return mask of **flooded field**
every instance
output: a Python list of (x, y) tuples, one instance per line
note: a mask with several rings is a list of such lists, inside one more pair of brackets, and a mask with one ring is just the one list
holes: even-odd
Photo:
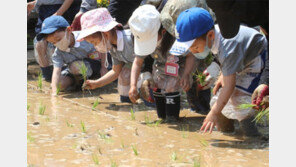
[[(102, 166), (161, 166), (198, 166), (215, 167), (223, 166), (227, 167), (236, 166), (247, 167), (254, 166), (258, 167), (265, 166), (269, 166), (269, 143), (259, 140), (245, 140), (237, 134), (225, 134), (215, 131), (211, 134), (203, 134), (198, 131), (205, 116), (191, 112), (187, 107), (186, 98), (182, 98), (182, 104), (183, 108), (181, 112), (182, 121), (177, 124), (163, 124), (156, 121), (157, 119), (156, 111), (152, 108), (145, 107), (142, 103), (137, 105), (133, 105), (126, 103), (120, 103), (117, 92), (116, 83), (93, 91), (61, 92), (60, 97), (51, 97), (49, 83), (44, 81), (42, 83), (42, 91), (38, 90), (37, 83), (38, 66), (33, 64), (28, 66), (27, 102), (28, 106), (27, 117), (27, 148), (28, 166), (33, 167), (40, 167), (44, 166), (53, 167), (71, 167)], [(92, 104), (98, 99), (99, 104), (94, 108)], [(259, 129), (264, 133), (268, 133), (268, 129)], [(130, 110), (134, 110), (135, 114), (131, 114)]]

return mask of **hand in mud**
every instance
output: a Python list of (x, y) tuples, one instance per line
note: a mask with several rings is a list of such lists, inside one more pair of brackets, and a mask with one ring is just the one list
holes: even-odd
[(187, 92), (190, 88), (190, 83), (189, 79), (190, 75), (183, 75), (180, 81), (180, 86), (181, 86), (183, 90)]
[(206, 133), (208, 129), (210, 134), (211, 133), (212, 133), (213, 128), (216, 126), (219, 131), (220, 127), (218, 124), (219, 122), (218, 116), (219, 118), (219, 114), (213, 113), (214, 112), (209, 112), (205, 119), (204, 119), (202, 127), (201, 127), (200, 131), (203, 131), (203, 133)]
[(257, 109), (263, 110), (269, 107), (269, 99), (268, 101), (269, 95), (269, 89), (268, 85), (262, 84), (258, 86), (255, 90), (252, 95), (252, 104), (258, 105), (254, 108)]
[(130, 90), (129, 91), (129, 97), (132, 102), (132, 103), (136, 103), (137, 99), (139, 99), (139, 94), (138, 94), (136, 86), (131, 86)]
[(100, 73), (101, 77), (105, 75), (108, 71), (107, 68), (103, 67), (100, 69)]
[(83, 83), (82, 88), (83, 89), (93, 89), (97, 88), (97, 84), (96, 80), (87, 80)]

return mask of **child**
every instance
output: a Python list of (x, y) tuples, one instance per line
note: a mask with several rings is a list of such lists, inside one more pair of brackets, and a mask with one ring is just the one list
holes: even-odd
[[(35, 0), (27, 4), (27, 8), (28, 16), (32, 10), (35, 9), (38, 14), (38, 21), (35, 28), (35, 32), (36, 34), (40, 33), (43, 22), (45, 19), (53, 15), (59, 15), (64, 17), (68, 22), (69, 23), (71, 23), (74, 17), (79, 10), (80, 4), (81, 4), (81, 0)], [(35, 38), (34, 40), (34, 44), (35, 56), (37, 61), (40, 66), (42, 73), (43, 77), (46, 81), (50, 81), (51, 79), (53, 68), (51, 60), (52, 52), (55, 48), (51, 45), (47, 45), (49, 44), (44, 40), (40, 40), (42, 39)]]
[(130, 72), (131, 66), (135, 56), (134, 57), (133, 47), (134, 47), (130, 30), (123, 30), (122, 25), (114, 20), (106, 8), (99, 8), (97, 9), (91, 10), (83, 14), (81, 18), (81, 24), (82, 30), (78, 40), (85, 40), (93, 44), (98, 52), (105, 53), (110, 52), (113, 61), (113, 65), (112, 69), (104, 76), (97, 80), (87, 80), (84, 85), (86, 89), (93, 89), (105, 86), (118, 78), (118, 90), (120, 97), (121, 102), (130, 102), (128, 95), (128, 93), (130, 86)]
[[(219, 62), (222, 73), (217, 82), (213, 90), (214, 97), (212, 99), (213, 104), (211, 110), (205, 119), (201, 128), (205, 133), (208, 129), (211, 133), (215, 125), (219, 131), (220, 128), (225, 131), (234, 131), (233, 121), (234, 119), (238, 120), (246, 136), (258, 136), (259, 134), (253, 121), (254, 109), (239, 109), (238, 106), (244, 103), (251, 103), (251, 95), (258, 84), (265, 60), (267, 45), (267, 41), (264, 35), (253, 29), (241, 25), (238, 35), (231, 39), (227, 39), (223, 38), (217, 25), (214, 26), (212, 18), (206, 10), (197, 7), (195, 8), (191, 8), (181, 13), (178, 18), (176, 24), (176, 30), (179, 37), (172, 48), (172, 52), (177, 49), (185, 53), (188, 49), (199, 59), (204, 59), (212, 50)], [(221, 86), (223, 87), (217, 95), (218, 90)]]
[[(158, 117), (168, 122), (175, 122), (179, 119), (180, 107), (180, 91), (183, 89), (189, 89), (190, 85), (191, 72), (194, 61), (193, 55), (189, 54), (184, 54), (184, 56), (174, 56), (167, 53), (175, 40), (175, 38), (161, 26), (160, 15), (154, 6), (146, 4), (136, 9), (129, 20), (129, 25), (133, 34), (135, 37), (135, 48), (136, 57), (132, 67), (131, 82), (131, 88), (129, 92), (129, 96), (132, 102), (136, 102), (138, 94), (136, 85), (145, 56), (146, 57), (151, 54), (154, 59), (152, 77), (154, 82), (150, 86), (153, 90), (153, 95), (155, 100)], [(186, 69), (185, 66), (185, 59), (186, 61)]]
[[(44, 20), (41, 32), (36, 36), (41, 39), (44, 37), (46, 41), (51, 43), (57, 47), (52, 57), (53, 66), (54, 66), (52, 77), (52, 84), (51, 82), (52, 90), (52, 94), (56, 96), (57, 89), (59, 85), (61, 90), (63, 90), (72, 87), (72, 88), (81, 87), (82, 83), (82, 79), (81, 75), (80, 68), (83, 64), (87, 67), (87, 77), (91, 78), (94, 77), (100, 77), (101, 63), (100, 61), (95, 60), (88, 58), (95, 51), (94, 47), (89, 43), (85, 42), (76, 42), (79, 32), (80, 31), (72, 32), (69, 24), (62, 16), (51, 16)], [(62, 70), (64, 64), (68, 65), (66, 69)]]

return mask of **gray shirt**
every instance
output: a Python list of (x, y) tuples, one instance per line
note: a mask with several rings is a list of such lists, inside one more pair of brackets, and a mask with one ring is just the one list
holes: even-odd
[(110, 51), (111, 57), (112, 55), (113, 64), (116, 65), (123, 63), (132, 63), (135, 57), (133, 40), (132, 37), (131, 31), (128, 29), (124, 30), (116, 31), (117, 35), (117, 47), (115, 47), (113, 46)]
[(79, 31), (71, 32), (74, 34), (75, 42), (74, 46), (71, 49), (70, 47), (70, 52), (66, 52), (62, 51), (57, 48), (56, 49), (52, 56), (52, 59), (54, 67), (56, 67), (61, 68), (64, 64), (68, 64), (67, 65), (74, 61), (79, 60), (81, 60), (88, 57), (89, 54), (95, 51), (95, 49), (93, 45), (85, 41), (79, 42), (76, 41), (77, 38), (80, 32), (81, 31)]
[(80, 11), (84, 13), (90, 10), (97, 8), (97, 0), (82, 0), (81, 7), (80, 6)]
[(221, 65), (221, 69), (224, 76), (232, 75), (232, 74), (241, 72), (246, 66), (250, 61), (259, 56), (261, 52), (267, 48), (267, 42), (266, 37), (254, 29), (241, 25), (238, 34), (234, 38), (228, 39), (223, 38), (220, 32), (218, 25), (215, 25), (215, 38), (213, 46), (211, 50), (216, 56)]

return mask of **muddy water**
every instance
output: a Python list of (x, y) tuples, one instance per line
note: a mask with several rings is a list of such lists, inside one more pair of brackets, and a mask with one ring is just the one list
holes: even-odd
[[(28, 81), (27, 98), (27, 102), (30, 107), (27, 112), (27, 133), (28, 137), (27, 148), (28, 166), (71, 167), (97, 166), (97, 159), (100, 166), (108, 166), (112, 165), (123, 166), (194, 166), (194, 164), (202, 166), (257, 166), (269, 166), (269, 152), (268, 143), (260, 141), (244, 141), (239, 136), (230, 134), (226, 135), (216, 131), (211, 134), (202, 135), (198, 130), (205, 116), (194, 113), (191, 113), (187, 108), (183, 109), (181, 113), (182, 121), (176, 125), (145, 123), (157, 120), (155, 110), (146, 107), (142, 104), (136, 105), (132, 105), (124, 103), (119, 103), (119, 97), (113, 84), (107, 87), (94, 91), (63, 93), (58, 97), (51, 97), (49, 94), (49, 83), (43, 81), (43, 91), (37, 91), (37, 81), (33, 79)], [(98, 97), (100, 104), (92, 111), (92, 104)], [(39, 114), (39, 106), (45, 106), (45, 111), (43, 115)], [(135, 112), (135, 120), (132, 120), (130, 112), (131, 107)], [(137, 151), (138, 155), (135, 155), (132, 146)], [(81, 128), (84, 123), (84, 130)]]

